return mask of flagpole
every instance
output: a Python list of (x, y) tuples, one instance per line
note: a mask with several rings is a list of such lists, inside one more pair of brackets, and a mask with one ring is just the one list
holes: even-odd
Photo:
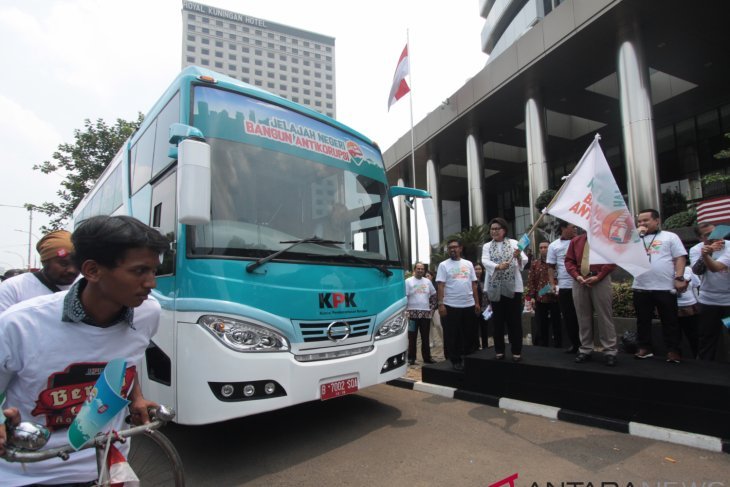
[[(411, 167), (413, 182), (413, 187), (416, 188), (415, 154), (414, 143), (413, 105), (412, 101), (413, 95), (413, 80), (411, 60), (412, 60), (412, 55), (409, 38), (409, 31), (407, 28), (407, 47), (409, 68), (410, 86), (409, 98), (411, 133)], [(420, 259), (419, 258), (418, 220), (418, 206), (417, 201), (414, 201), (414, 222), (415, 244), (415, 259), (417, 263)]]

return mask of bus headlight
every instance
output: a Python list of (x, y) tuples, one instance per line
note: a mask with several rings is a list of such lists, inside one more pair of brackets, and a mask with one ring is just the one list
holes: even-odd
[(404, 332), (407, 328), (408, 321), (406, 315), (406, 310), (404, 309), (391, 316), (382, 323), (376, 332), (375, 339), (379, 340), (396, 336)]
[(241, 321), (231, 318), (212, 315), (203, 315), (197, 322), (210, 332), (225, 345), (234, 350), (244, 352), (273, 352), (288, 351), (290, 347), (287, 339), (280, 333), (270, 328), (253, 323)]

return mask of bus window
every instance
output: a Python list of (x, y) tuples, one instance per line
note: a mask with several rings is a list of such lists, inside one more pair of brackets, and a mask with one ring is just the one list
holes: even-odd
[(151, 175), (154, 176), (169, 165), (173, 160), (168, 157), (168, 150), (171, 146), (168, 140), (169, 136), (168, 131), (169, 126), (178, 121), (180, 108), (179, 97), (179, 93), (174, 96), (162, 110), (157, 118), (156, 123), (157, 128), (155, 137), (153, 166)]
[[(173, 171), (155, 184), (152, 190), (151, 217), (151, 226), (157, 228), (161, 233), (167, 237), (171, 244), (176, 241), (176, 211), (175, 207), (176, 201), (176, 172)], [(174, 255), (171, 247), (169, 250), (165, 252), (160, 268), (158, 270), (158, 275), (174, 274)]]
[(150, 181), (154, 154), (155, 132), (155, 123), (149, 126), (141, 137), (135, 144), (132, 149), (133, 160), (130, 172), (132, 176), (131, 181), (131, 194), (136, 193), (139, 189)]

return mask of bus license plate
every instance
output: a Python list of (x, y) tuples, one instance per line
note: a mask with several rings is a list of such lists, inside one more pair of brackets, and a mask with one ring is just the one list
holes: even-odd
[(326, 400), (345, 395), (354, 393), (358, 391), (358, 381), (357, 377), (354, 377), (321, 384), (320, 389), (321, 400)]

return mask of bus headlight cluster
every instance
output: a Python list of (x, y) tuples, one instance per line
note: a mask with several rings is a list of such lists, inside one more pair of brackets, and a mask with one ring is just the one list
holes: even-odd
[(401, 367), (405, 365), (406, 357), (406, 351), (388, 358), (384, 363), (381, 368), (381, 374), (397, 368)]
[(376, 332), (375, 339), (378, 340), (387, 338), (399, 335), (407, 329), (408, 322), (405, 309), (403, 309), (391, 316), (382, 323)]
[(257, 381), (237, 382), (209, 382), (210, 389), (218, 399), (225, 402), (231, 402), (264, 399), (276, 397), (287, 396), (286, 391), (275, 380), (255, 380)]
[(288, 351), (290, 348), (288, 340), (280, 333), (270, 328), (250, 322), (246, 322), (227, 317), (211, 315), (200, 316), (198, 323), (208, 330), (226, 346), (234, 350), (244, 352), (273, 352)]

